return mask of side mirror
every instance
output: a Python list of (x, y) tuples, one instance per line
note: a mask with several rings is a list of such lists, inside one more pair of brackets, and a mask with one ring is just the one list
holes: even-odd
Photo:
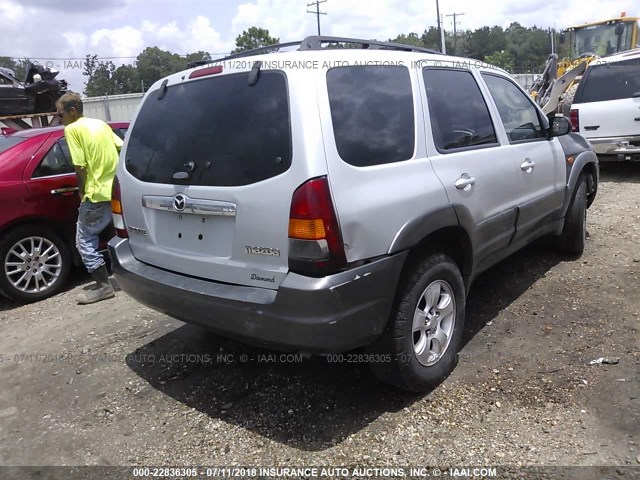
[(566, 39), (566, 34), (563, 32), (561, 32), (559, 38), (560, 43), (563, 44), (565, 43)]
[(556, 116), (550, 117), (550, 133), (551, 137), (556, 137), (566, 135), (571, 132), (572, 126), (568, 118), (562, 115), (558, 115)]

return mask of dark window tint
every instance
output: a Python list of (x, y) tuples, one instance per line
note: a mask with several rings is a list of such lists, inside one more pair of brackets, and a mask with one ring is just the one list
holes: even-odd
[(124, 140), (126, 133), (128, 129), (126, 128), (113, 128), (114, 133), (121, 139)]
[(404, 67), (386, 66), (354, 66), (330, 69), (327, 74), (327, 81), (334, 134), (338, 153), (345, 162), (355, 166), (368, 166), (408, 160), (413, 157), (415, 138), (413, 99), (408, 69)]
[(5, 136), (0, 134), (0, 154), (19, 144), (26, 140), (26, 138), (21, 137)]
[(486, 104), (477, 83), (470, 72), (459, 70), (433, 69), (424, 69), (423, 73), (433, 133), (436, 146), (440, 151), (491, 144), (495, 144), (497, 140), (491, 118)]
[(72, 170), (60, 142), (56, 142), (46, 154), (34, 172), (33, 178), (71, 173)]
[(588, 68), (588, 74), (585, 78), (581, 89), (575, 101), (580, 103), (587, 102), (591, 102), (606, 101), (630, 98), (635, 94), (640, 92), (640, 59), (636, 59), (623, 62), (613, 63), (601, 65), (593, 65)]
[(493, 75), (483, 74), (483, 77), (495, 102), (507, 134), (511, 142), (541, 138), (546, 138), (546, 133), (541, 124), (537, 110), (528, 96), (524, 93), (512, 82), (504, 78)]
[(157, 91), (150, 94), (145, 101), (131, 130), (126, 157), (126, 169), (141, 181), (166, 184), (179, 183), (172, 178), (175, 173), (189, 171), (185, 165), (193, 162), (189, 178), (178, 182), (196, 185), (221, 186), (234, 186), (250, 184), (275, 176), (287, 170), (291, 163), (291, 141), (286, 80), (282, 73), (263, 71), (256, 85), (248, 86), (248, 73), (207, 78), (169, 87), (163, 98), (159, 99)]
[(58, 142), (70, 168), (73, 172), (75, 170), (75, 166), (73, 165), (69, 148), (65, 136), (58, 141)]

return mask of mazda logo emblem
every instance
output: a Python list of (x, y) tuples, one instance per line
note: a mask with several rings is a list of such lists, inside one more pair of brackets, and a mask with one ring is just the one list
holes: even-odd
[(178, 194), (174, 196), (173, 201), (173, 206), (176, 211), (182, 211), (184, 210), (186, 201), (186, 197), (182, 194)]

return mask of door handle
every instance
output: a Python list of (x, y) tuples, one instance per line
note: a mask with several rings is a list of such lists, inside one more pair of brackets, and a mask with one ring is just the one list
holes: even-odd
[(63, 187), (56, 189), (51, 190), (50, 194), (55, 195), (61, 195), (70, 193), (75, 192), (79, 190), (79, 187), (75, 186), (77, 187)]
[(521, 170), (525, 172), (526, 173), (530, 173), (533, 169), (535, 166), (535, 162), (534, 162), (528, 158), (520, 165)]
[(472, 185), (474, 185), (476, 181), (475, 177), (470, 177), (467, 173), (463, 173), (460, 178), (457, 179), (454, 184), (456, 188), (464, 191), (468, 191), (470, 190)]

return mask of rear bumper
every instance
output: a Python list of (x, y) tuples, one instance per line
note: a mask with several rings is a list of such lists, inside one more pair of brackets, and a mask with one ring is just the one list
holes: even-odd
[(289, 351), (299, 351), (313, 353), (330, 353), (344, 351), (370, 343), (378, 337), (385, 328), (395, 294), (397, 284), (407, 252), (402, 252), (338, 274), (320, 278), (312, 278), (289, 273), (277, 291), (267, 289), (228, 284), (195, 278), (157, 268), (141, 262), (133, 256), (128, 240), (115, 237), (109, 244), (113, 273), (122, 290), (141, 303), (185, 322), (198, 324), (225, 336), (255, 345)]
[(588, 139), (593, 146), (595, 153), (599, 155), (608, 155), (615, 156), (620, 160), (631, 160), (640, 156), (640, 136), (631, 136), (629, 137), (612, 137), (594, 138)]

